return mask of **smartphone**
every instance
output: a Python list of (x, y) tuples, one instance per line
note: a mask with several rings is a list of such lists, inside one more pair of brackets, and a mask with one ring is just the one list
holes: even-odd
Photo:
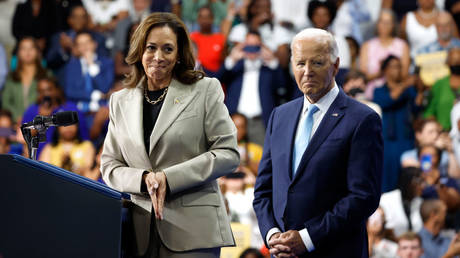
[(423, 172), (427, 172), (431, 170), (432, 166), (432, 155), (428, 154), (424, 154), (426, 155), (422, 155), (421, 158), (420, 162), (421, 164), (421, 169)]

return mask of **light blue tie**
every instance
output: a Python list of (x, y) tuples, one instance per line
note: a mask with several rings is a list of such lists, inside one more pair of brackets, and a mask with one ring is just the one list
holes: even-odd
[(312, 104), (309, 108), (307, 112), (307, 116), (305, 120), (304, 120), (300, 131), (299, 134), (295, 140), (294, 150), (293, 155), (293, 176), (295, 176), (298, 167), (304, 153), (309, 143), (312, 130), (313, 122), (313, 114), (319, 110), (317, 106)]

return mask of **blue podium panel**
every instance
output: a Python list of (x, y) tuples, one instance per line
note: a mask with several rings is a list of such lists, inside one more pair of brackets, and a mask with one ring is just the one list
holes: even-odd
[(8, 258), (19, 257), (100, 257), (120, 257), (121, 251), (122, 199), (127, 196), (99, 183), (45, 163), (33, 161), (16, 155), (0, 155), (0, 257)]

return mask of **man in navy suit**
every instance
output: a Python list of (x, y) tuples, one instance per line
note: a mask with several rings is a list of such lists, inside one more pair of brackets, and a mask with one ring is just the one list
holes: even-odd
[(304, 30), (295, 36), (291, 45), (292, 56), (291, 61), (297, 85), (305, 96), (275, 108), (272, 112), (268, 123), (263, 154), (255, 187), (254, 208), (258, 219), (260, 231), (272, 255), (279, 257), (368, 257), (368, 245), (366, 229), (366, 221), (379, 205), (383, 154), (383, 143), (381, 131), (381, 119), (373, 110), (345, 95), (335, 82), (334, 78), (338, 72), (339, 62), (337, 45), (333, 36), (327, 31), (309, 28)]

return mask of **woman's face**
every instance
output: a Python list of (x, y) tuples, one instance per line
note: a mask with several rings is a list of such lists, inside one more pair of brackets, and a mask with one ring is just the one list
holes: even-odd
[(157, 27), (152, 29), (147, 37), (145, 49), (142, 58), (142, 64), (147, 77), (151, 81), (159, 81), (170, 80), (172, 77), (172, 72), (178, 58), (178, 52), (177, 37), (173, 30), (167, 26)]
[(418, 0), (418, 7), (419, 5), (420, 9), (429, 10), (433, 9), (435, 6), (435, 0)]
[(58, 127), (60, 138), (60, 139), (68, 141), (72, 141), (72, 140), (76, 139), (78, 128), (78, 127), (75, 123), (74, 125), (64, 126), (62, 126)]
[(24, 64), (30, 64), (34, 63), (37, 58), (38, 54), (38, 50), (35, 46), (33, 41), (30, 39), (23, 39), (20, 43), (18, 49), (18, 59)]
[(312, 17), (312, 21), (314, 25), (316, 28), (325, 29), (330, 25), (331, 19), (331, 15), (329, 11), (330, 10), (325, 7), (318, 7), (313, 13)]
[(394, 24), (393, 19), (391, 14), (387, 12), (382, 12), (378, 21), (377, 26), (377, 32), (379, 36), (391, 36), (394, 26)]
[(384, 72), (385, 76), (385, 78), (389, 81), (399, 81), (401, 77), (401, 62), (397, 59), (391, 59)]
[(421, 131), (422, 132), (416, 132), (416, 138), (420, 145), (424, 146), (425, 145), (430, 145), (435, 144), (436, 141), (440, 133), (441, 129), (439, 125), (436, 122), (432, 121), (434, 122), (429, 122), (425, 124)]

